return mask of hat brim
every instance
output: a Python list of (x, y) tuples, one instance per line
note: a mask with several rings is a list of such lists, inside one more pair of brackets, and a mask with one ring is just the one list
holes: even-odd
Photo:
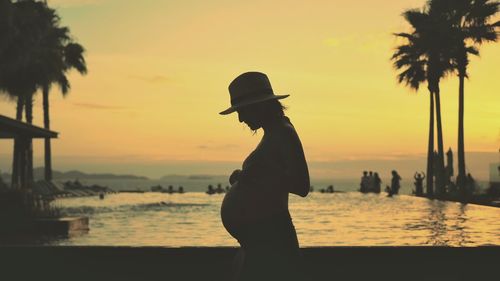
[(234, 105), (223, 111), (218, 114), (223, 115), (227, 115), (232, 113), (238, 110), (239, 108), (258, 103), (270, 100), (277, 100), (286, 98), (290, 96), (290, 95), (286, 94), (288, 95), (271, 95), (251, 100), (248, 100)]

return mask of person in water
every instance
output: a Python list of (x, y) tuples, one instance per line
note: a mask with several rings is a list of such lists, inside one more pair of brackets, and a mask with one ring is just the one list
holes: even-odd
[(224, 115), (237, 112), (239, 120), (255, 131), (262, 128), (264, 132), (262, 139), (253, 152), (244, 161), (241, 169), (234, 170), (229, 179), (231, 187), (225, 196), (221, 208), (221, 216), (224, 227), (241, 245), (234, 262), (234, 280), (303, 280), (303, 273), (299, 270), (304, 267), (300, 257), (298, 238), (288, 208), (289, 192), (305, 198), (310, 190), (310, 182), (308, 168), (300, 139), (289, 118), (284, 115), (283, 108), (279, 100), (290, 95), (275, 95), (268, 78), (265, 74), (257, 72), (246, 72), (234, 79), (229, 86), (231, 101), (231, 107), (219, 114)]
[(422, 196), (423, 194), (423, 181), (425, 178), (426, 177), (424, 172), (420, 172), (422, 173), (415, 172), (414, 178), (415, 180), (414, 184), (415, 186), (415, 194), (418, 196)]
[(368, 177), (368, 173), (367, 171), (363, 171), (363, 176), (361, 178), (360, 188), (360, 192), (364, 193), (368, 191), (368, 183), (369, 179)]
[(382, 181), (380, 177), (379, 176), (378, 172), (375, 172), (374, 174), (373, 183), (374, 187), (373, 188), (373, 192), (378, 193), (382, 192), (381, 191), (381, 185)]
[(400, 186), (400, 182), (402, 178), (400, 176), (395, 169), (391, 173), (392, 175), (390, 192), (390, 196), (394, 195), (399, 193)]

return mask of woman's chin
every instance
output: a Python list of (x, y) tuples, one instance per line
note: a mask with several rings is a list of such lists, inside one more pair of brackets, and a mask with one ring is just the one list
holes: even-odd
[(248, 124), (247, 124), (250, 129), (252, 130), (256, 130), (262, 127), (258, 125)]

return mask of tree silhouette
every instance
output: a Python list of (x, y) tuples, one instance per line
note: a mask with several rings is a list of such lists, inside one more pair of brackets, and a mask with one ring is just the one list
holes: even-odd
[[(70, 91), (70, 83), (66, 75), (71, 69), (75, 69), (82, 74), (86, 73), (87, 69), (84, 57), (84, 48), (80, 45), (74, 42), (70, 36), (68, 27), (60, 27), (60, 19), (53, 9), (46, 7), (44, 33), (41, 43), (41, 73), (40, 82), (42, 90), (43, 98), (44, 128), (50, 129), (49, 106), (49, 92), (52, 84), (57, 84), (64, 96)], [(51, 142), (50, 138), (45, 138), (45, 180), (52, 180)]]
[[(3, 5), (10, 7), (11, 24), (9, 28), (9, 35), (4, 44), (3, 52), (1, 56), (2, 60), (0, 68), (0, 88), (3, 92), (7, 93), (9, 97), (17, 101), (16, 116), (16, 120), (22, 120), (24, 110), (27, 123), (32, 123), (32, 116), (33, 96), (37, 88), (37, 59), (39, 51), (39, 44), (42, 33), (42, 26), (40, 23), (44, 10), (45, 3), (29, 0), (22, 0)], [(18, 148), (17, 141), (15, 141), (14, 148), (12, 183), (15, 188), (19, 181), (19, 177), (25, 170), (18, 170)], [(33, 181), (32, 168), (33, 163), (32, 148), (32, 143), (28, 144), (29, 149), (25, 161), (28, 173), (26, 177), (29, 183)]]
[[(42, 89), (44, 110), (44, 127), (50, 129), (49, 114), (49, 104), (48, 95), (51, 85), (55, 83), (60, 86), (63, 95), (67, 94), (70, 88), (70, 83), (66, 76), (67, 72), (72, 69), (76, 69), (81, 73), (86, 73), (87, 69), (83, 55), (85, 49), (71, 39), (68, 27), (60, 27), (60, 19), (54, 10), (48, 7), (46, 1), (22, 0), (14, 2), (1, 0), (0, 5), (7, 8), (0, 11), (7, 16), (0, 19), (0, 38), (2, 43), (0, 47), (0, 90), (8, 95), (12, 99), (17, 101), (16, 119), (21, 121), (24, 111), (27, 122), (31, 124), (33, 120), (33, 103), (34, 95), (38, 89)], [(45, 140), (46, 152), (46, 178), (51, 180), (50, 140)], [(15, 184), (19, 175), (18, 171), (17, 146), (15, 141), (14, 149), (12, 183)], [(27, 171), (31, 172), (33, 163), (32, 148), (27, 154)], [(33, 174), (27, 174), (28, 181), (33, 181)], [(3, 22), (10, 23), (4, 25)]]
[(465, 186), (466, 170), (464, 144), (464, 106), (465, 78), (468, 78), (467, 67), (469, 63), (469, 55), (474, 55), (479, 56), (479, 45), (485, 42), (495, 42), (498, 38), (498, 32), (497, 30), (500, 26), (500, 20), (495, 23), (490, 23), (490, 20), (499, 12), (499, 2), (487, 0), (439, 0), (446, 3), (450, 10), (449, 15), (449, 31), (453, 36), (454, 41), (453, 52), (453, 57), (459, 80), (459, 107), (458, 111), (459, 115), (458, 134), (458, 167), (457, 184), (461, 191), (465, 193)]
[(410, 25), (413, 30), (409, 33), (397, 33), (394, 35), (402, 39), (406, 42), (396, 48), (396, 51), (392, 57), (395, 69), (402, 70), (398, 75), (398, 81), (407, 85), (418, 91), (420, 83), (427, 81), (427, 85), (430, 95), (430, 109), (429, 136), (427, 160), (427, 193), (430, 197), (434, 194), (433, 185), (434, 115), (434, 101), (435, 105), (437, 124), (438, 152), (439, 158), (436, 179), (436, 194), (441, 195), (444, 191), (444, 155), (441, 118), (440, 93), (439, 83), (453, 68), (448, 52), (451, 42), (443, 27), (445, 23), (441, 10), (430, 1), (422, 10), (418, 10), (414, 9), (404, 12), (403, 16)]

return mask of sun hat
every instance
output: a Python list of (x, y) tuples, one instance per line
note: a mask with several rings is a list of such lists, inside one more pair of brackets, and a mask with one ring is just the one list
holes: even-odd
[(229, 86), (229, 90), (231, 101), (231, 107), (219, 113), (222, 115), (226, 115), (234, 112), (241, 107), (274, 99), (282, 99), (287, 97), (290, 95), (275, 95), (271, 86), (269, 79), (266, 74), (258, 72), (247, 72), (240, 75), (231, 82)]

